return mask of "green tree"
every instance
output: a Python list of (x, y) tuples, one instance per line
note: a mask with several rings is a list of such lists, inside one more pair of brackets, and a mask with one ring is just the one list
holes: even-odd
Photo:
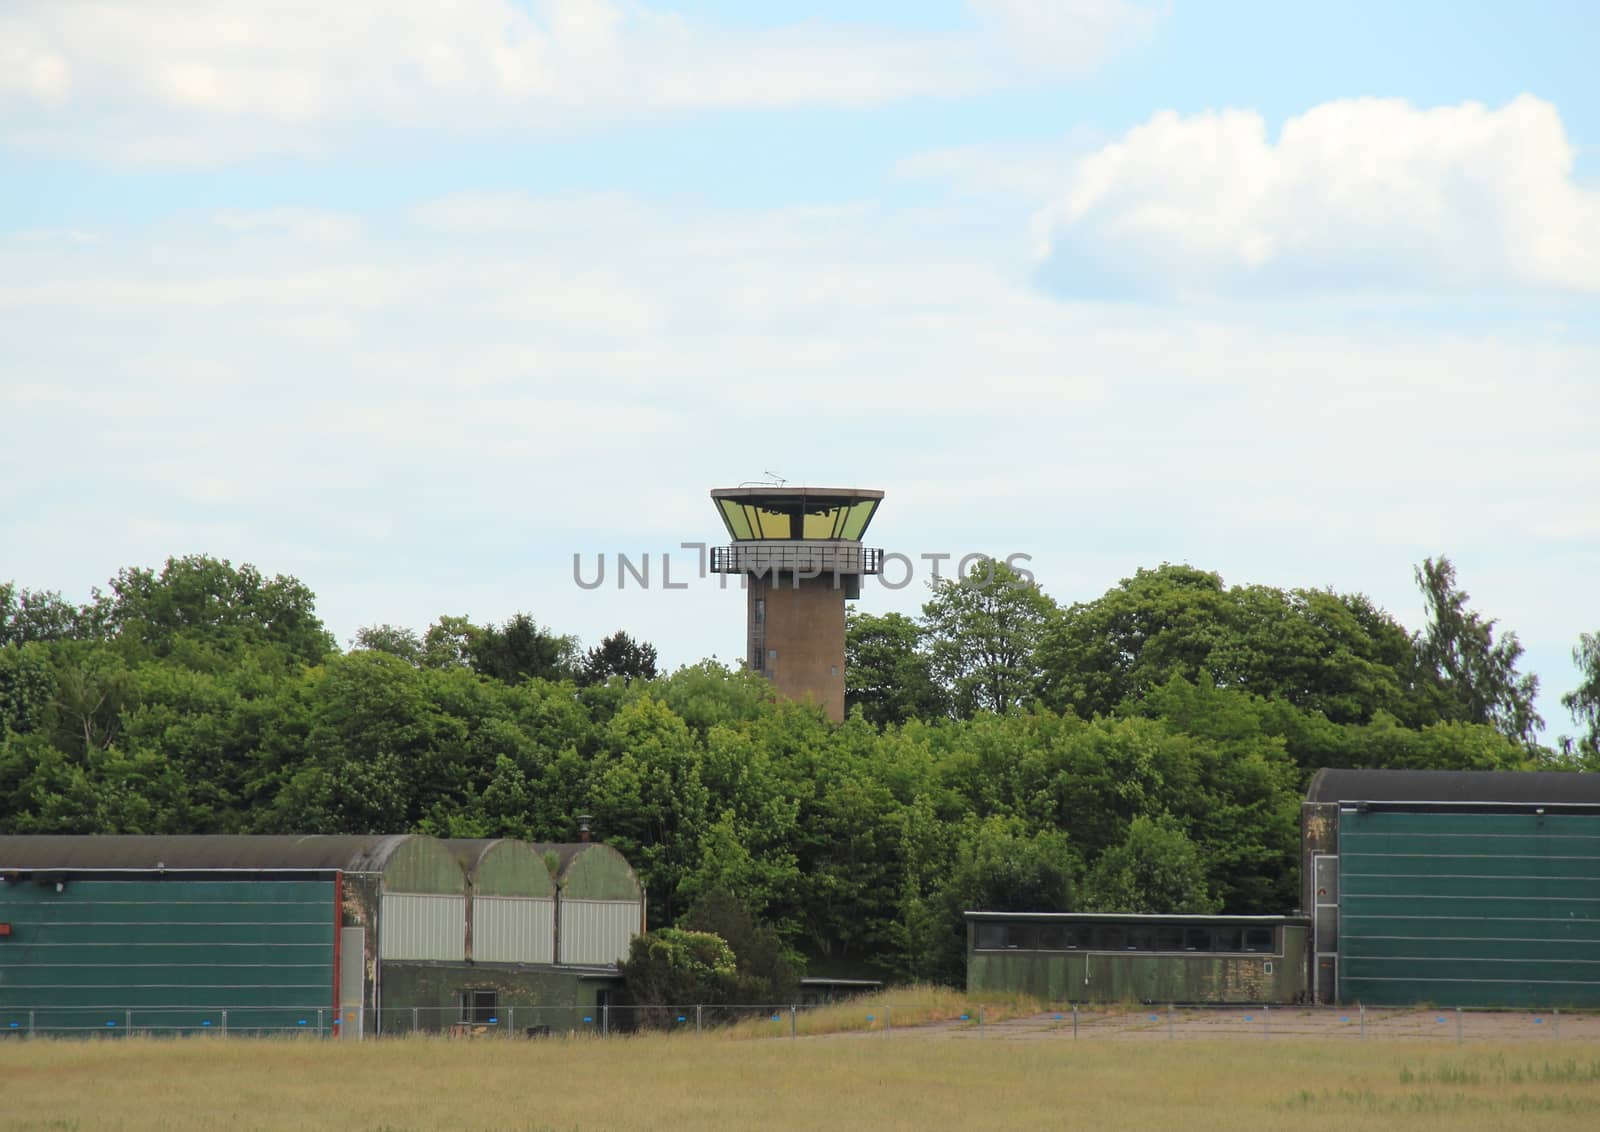
[(535, 678), (557, 681), (572, 678), (575, 670), (577, 642), (575, 637), (559, 635), (540, 625), (525, 613), (518, 613), (500, 626), (484, 626), (468, 636), (467, 650), (469, 665), (481, 675), (509, 683)]
[(471, 648), (480, 631), (466, 616), (443, 615), (424, 633), (421, 654), (421, 666), (433, 669), (463, 669), (471, 667)]
[[(965, 976), (965, 910), (1064, 911), (1073, 908), (1075, 883), (1083, 865), (1064, 832), (1056, 830), (1030, 832), (1022, 820), (994, 815), (981, 819), (969, 814), (947, 843), (953, 851), (939, 872), (908, 889), (905, 911), (912, 973), (955, 984)], [(915, 887), (925, 888), (926, 895), (915, 895)]]
[(631, 861), (648, 891), (651, 908), (670, 924), (685, 903), (680, 893), (685, 881), (702, 862), (701, 840), (712, 823), (711, 795), (702, 778), (703, 754), (695, 736), (668, 706), (647, 696), (625, 707), (608, 723), (590, 773), (591, 810), (606, 838)]
[(933, 596), (922, 608), (922, 628), (934, 677), (940, 682), (956, 715), (965, 718), (979, 711), (1005, 713), (1022, 709), (1032, 700), (1040, 674), (1036, 652), (1046, 626), (1057, 611), (1055, 604), (1039, 587), (1005, 564), (986, 558), (961, 579), (945, 579), (933, 584)]
[(897, 906), (902, 879), (902, 812), (904, 799), (917, 792), (916, 780), (928, 774), (928, 756), (914, 740), (882, 736), (857, 716), (837, 728), (826, 726), (815, 715), (793, 712), (785, 716), (776, 713), (755, 725), (752, 741), (769, 752), (775, 772), (784, 779), (787, 792), (799, 802), (790, 844), (799, 873), (790, 910), (774, 917), (797, 924), (796, 941), (821, 969), (838, 975), (872, 962), (894, 963), (894, 954), (904, 950)]
[(80, 609), (67, 602), (55, 591), (33, 591), (16, 588), (13, 583), (0, 583), (0, 646), (30, 642), (69, 639), (84, 635), (89, 623)]
[(681, 667), (665, 678), (633, 683), (628, 690), (628, 703), (643, 698), (659, 699), (694, 732), (703, 736), (718, 725), (740, 726), (758, 720), (774, 708), (777, 698), (772, 683), (762, 675), (743, 669), (732, 670), (714, 660), (706, 660)]
[(1532, 748), (1543, 721), (1533, 706), (1539, 685), (1536, 675), (1518, 673), (1516, 664), (1524, 652), (1514, 632), (1503, 633), (1496, 639), (1494, 619), (1486, 620), (1466, 606), (1471, 596), (1457, 585), (1455, 568), (1446, 556), (1426, 560), (1414, 572), (1424, 598), (1429, 621), (1416, 640), (1418, 654), (1443, 718), (1492, 726), (1503, 734)]
[(416, 666), (421, 666), (424, 655), (424, 642), (412, 629), (386, 624), (360, 627), (352, 644), (354, 649), (386, 652)]
[(736, 957), (726, 941), (713, 933), (661, 927), (633, 938), (628, 958), (619, 966), (627, 992), (633, 1002), (644, 1008), (643, 1022), (663, 1029), (671, 1025), (680, 1008), (697, 1004), (718, 1004), (730, 1002), (738, 977)]
[(880, 616), (859, 612), (852, 604), (847, 611), (846, 640), (846, 711), (859, 707), (865, 719), (876, 726), (904, 723), (911, 719), (934, 719), (946, 715), (948, 710), (942, 690), (934, 678), (930, 656), (921, 648), (921, 630), (913, 619), (893, 612)]
[(475, 784), (492, 771), (493, 764), (467, 758), (469, 721), (443, 707), (429, 675), (384, 652), (360, 651), (328, 659), (325, 677), (317, 683), (312, 726), (306, 738), (307, 753), (322, 771), (336, 828), (320, 832), (380, 833), (414, 829), (434, 807), (444, 802), (449, 810), (471, 795)]
[(657, 652), (654, 646), (646, 642), (637, 642), (627, 632), (620, 630), (604, 638), (599, 645), (588, 650), (577, 676), (580, 686), (603, 684), (612, 676), (620, 676), (626, 684), (638, 679), (649, 680), (657, 677)]
[(1225, 588), (1220, 576), (1185, 565), (1169, 565), (1141, 570), (1095, 601), (1072, 605), (1047, 631), (1041, 644), (1042, 700), (1058, 710), (1070, 710), (1085, 718), (1110, 714), (1179, 676), (1193, 683), (1205, 672), (1220, 687), (1237, 689), (1320, 713), (1337, 722), (1365, 722), (1382, 710), (1418, 725), (1438, 719), (1416, 695), (1417, 667), (1410, 637), (1399, 624), (1361, 595), (1341, 595), (1325, 590), (1283, 590), (1261, 586)]
[(1578, 750), (1589, 769), (1600, 769), (1600, 633), (1580, 633), (1579, 643), (1573, 650), (1573, 661), (1580, 671), (1580, 684), (1576, 689), (1563, 695), (1561, 702), (1584, 731), (1577, 739)]
[(110, 594), (99, 594), (85, 617), (104, 624), (108, 632), (133, 647), (158, 658), (173, 658), (193, 666), (222, 668), (243, 645), (272, 645), (291, 660), (312, 665), (336, 650), (335, 642), (315, 614), (313, 593), (295, 578), (279, 575), (268, 578), (249, 563), (236, 568), (226, 560), (196, 555), (169, 559), (160, 572), (141, 568), (126, 568), (110, 581)]
[(1215, 913), (1221, 905), (1208, 890), (1206, 871), (1197, 846), (1170, 817), (1138, 815), (1130, 824), (1125, 842), (1107, 850), (1092, 864), (1084, 883), (1083, 905), (1086, 911), (1168, 914)]
[(47, 646), (35, 643), (25, 645), (11, 644), (0, 647), (0, 737), (9, 732), (25, 733), (37, 731), (46, 725), (55, 689), (55, 676)]
[(799, 968), (772, 925), (762, 922), (740, 898), (724, 887), (706, 891), (695, 900), (681, 920), (682, 928), (713, 934), (726, 941), (734, 956), (736, 967), (734, 995), (740, 1002), (756, 1004), (794, 1003), (799, 987)]
[(133, 678), (122, 657), (115, 652), (84, 643), (59, 656), (56, 669), (57, 690), (53, 702), (55, 726), (54, 743), (60, 749), (87, 759), (92, 751), (110, 749), (123, 725), (123, 710), (128, 705), (133, 687)]

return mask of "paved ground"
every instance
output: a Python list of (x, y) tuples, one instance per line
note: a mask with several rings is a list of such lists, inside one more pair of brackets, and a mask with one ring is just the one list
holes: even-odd
[(1152, 1007), (1139, 1010), (1079, 1011), (1075, 1024), (1071, 1010), (1053, 1011), (998, 1022), (970, 1020), (894, 1029), (888, 1038), (939, 1038), (1006, 1041), (1055, 1040), (1161, 1040), (1206, 1039), (1263, 1040), (1294, 1038), (1383, 1041), (1400, 1039), (1517, 1041), (1550, 1040), (1600, 1041), (1600, 1015), (1550, 1012), (1501, 1012), (1411, 1009), (1362, 1011), (1351, 1008), (1255, 1008), (1205, 1009)]

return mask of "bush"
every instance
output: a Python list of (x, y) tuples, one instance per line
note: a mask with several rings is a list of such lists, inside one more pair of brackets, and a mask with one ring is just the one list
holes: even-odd
[(734, 952), (722, 938), (712, 933), (664, 927), (633, 938), (628, 957), (621, 968), (629, 998), (641, 1008), (641, 1021), (648, 1025), (665, 1026), (671, 1021), (670, 1007), (702, 1003), (711, 1004), (728, 1002), (738, 983)]

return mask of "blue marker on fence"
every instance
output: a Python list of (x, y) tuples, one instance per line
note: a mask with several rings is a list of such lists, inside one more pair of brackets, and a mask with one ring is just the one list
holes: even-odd
[(676, 1018), (676, 1022), (682, 1023), (686, 1021), (686, 1016), (681, 1015)]
[(299, 1019), (297, 1024), (301, 1026), (307, 1025), (307, 1019)]
[(1059, 1013), (1054, 1015), (1054, 1020), (1063, 1020), (1063, 1015)]
[(1350, 1020), (1349, 1016), (1341, 1016), (1340, 1021), (1343, 1023), (1348, 1023)]
[(1446, 1022), (1446, 1018), (1443, 1016), (1439, 1016), (1436, 1020), (1436, 1024), (1443, 1024)]
[(593, 1019), (592, 1016), (584, 1016), (583, 1021), (586, 1023), (592, 1023)]
[(771, 1020), (776, 1022), (780, 1020), (780, 1015), (775, 1013), (771, 1016)]
[(875, 1016), (870, 1014), (866, 1016), (866, 1019), (869, 1023), (875, 1021)]
[(1159, 1020), (1157, 1015), (1152, 1014), (1148, 1016), (1148, 1020), (1153, 1022)]
[(118, 1024), (114, 1021), (108, 1020), (104, 1025), (109, 1028), (113, 1028)]
[(1537, 1017), (1533, 1019), (1534, 1024), (1543, 1024), (1543, 1019)]
[(9, 1028), (16, 1029), (20, 1027), (19, 1023), (15, 1021), (9, 1022)]
[(1252, 1022), (1254, 1017), (1250, 1015), (1246, 1015), (1243, 1017), (1243, 1021), (1248, 1022)]
[(204, 1027), (208, 1027), (212, 1025), (212, 1022), (209, 1020), (203, 1020), (201, 1024)]

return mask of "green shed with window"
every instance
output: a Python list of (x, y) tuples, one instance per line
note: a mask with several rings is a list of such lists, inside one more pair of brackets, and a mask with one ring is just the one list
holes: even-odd
[(1279, 916), (1216, 916), (970, 911), (965, 914), (968, 935), (967, 980), (969, 992), (1022, 992), (1050, 1002), (1278, 1003), (1299, 1001), (1304, 991), (1308, 924), (1303, 918)]

